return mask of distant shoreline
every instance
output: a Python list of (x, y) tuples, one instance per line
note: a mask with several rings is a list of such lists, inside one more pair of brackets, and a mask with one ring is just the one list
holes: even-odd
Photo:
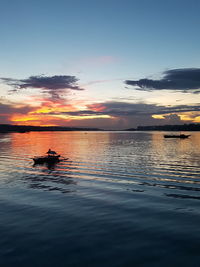
[(33, 126), (4, 124), (0, 124), (0, 133), (4, 133), (17, 132), (22, 133), (36, 131), (44, 132), (45, 131), (200, 131), (200, 124), (194, 124), (174, 125), (169, 125), (149, 126), (139, 126), (136, 128), (131, 128), (120, 130), (106, 130), (97, 128), (93, 128), (85, 127), (86, 128), (74, 127), (54, 126)]
[(18, 132), (20, 133), (36, 131), (101, 131), (101, 129), (95, 128), (84, 128), (72, 127), (54, 126), (33, 126), (19, 125), (1, 124), (0, 125), (0, 133)]
[(128, 131), (200, 131), (200, 123), (198, 124), (192, 124), (174, 125), (166, 125), (148, 126), (139, 126), (135, 129), (136, 128), (130, 128), (125, 130)]

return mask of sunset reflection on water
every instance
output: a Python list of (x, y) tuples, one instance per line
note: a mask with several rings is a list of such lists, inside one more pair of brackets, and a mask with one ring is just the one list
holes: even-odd
[[(157, 250), (156, 261), (161, 263), (163, 259), (162, 252), (170, 258), (172, 251), (181, 252), (181, 257), (178, 262), (190, 262), (188, 255), (199, 258), (199, 254), (196, 249), (200, 244), (200, 232), (198, 231), (200, 190), (200, 132), (191, 133), (191, 137), (185, 140), (164, 138), (164, 132), (29, 132), (27, 133), (18, 133), (0, 134), (0, 211), (1, 219), (0, 226), (3, 266), (15, 266), (16, 262), (23, 262), (22, 266), (33, 266), (42, 260), (45, 266), (49, 266), (50, 262), (58, 265), (63, 262), (68, 266), (79, 266), (80, 262), (89, 267), (91, 258), (94, 266), (99, 266), (103, 256), (103, 263), (108, 262), (111, 256), (112, 260), (109, 265), (115, 267), (119, 261), (121, 266), (136, 266), (148, 261)], [(32, 158), (46, 153), (50, 147), (65, 158), (50, 168), (46, 165), (34, 165)], [(8, 258), (7, 251), (11, 251)], [(55, 248), (59, 248), (59, 253)]]

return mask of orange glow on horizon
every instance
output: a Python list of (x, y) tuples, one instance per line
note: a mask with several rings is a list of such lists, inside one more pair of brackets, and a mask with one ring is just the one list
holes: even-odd
[(23, 123), (23, 125), (43, 126), (57, 126), (66, 125), (66, 123), (69, 123), (73, 121), (76, 121), (92, 119), (104, 118), (108, 118), (112, 119), (113, 118), (109, 115), (89, 115), (75, 116), (59, 114), (48, 115), (48, 112), (44, 109), (43, 108), (43, 113), (35, 112), (30, 112), (26, 115), (18, 114), (13, 114), (10, 119), (10, 121), (15, 123), (19, 125)]
[(155, 119), (165, 119), (163, 115), (159, 115), (155, 114), (157, 115), (153, 115), (151, 116)]
[[(189, 121), (195, 123), (200, 123), (200, 117), (199, 112), (189, 112), (185, 113), (181, 113), (179, 115), (179, 113), (177, 114), (180, 118), (181, 121)], [(170, 113), (166, 114), (161, 114), (157, 115), (157, 114), (151, 116), (155, 119), (161, 119), (165, 120), (166, 119), (165, 116), (168, 116), (172, 114)]]

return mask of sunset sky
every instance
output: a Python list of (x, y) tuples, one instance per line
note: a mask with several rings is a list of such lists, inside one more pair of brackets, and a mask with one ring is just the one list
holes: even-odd
[(22, 125), (55, 125), (85, 127), (95, 127), (107, 129), (122, 129), (144, 125), (179, 124), (200, 122), (200, 0), (68, 0), (0, 0), (1, 7), (0, 26), (0, 123), (6, 123)]

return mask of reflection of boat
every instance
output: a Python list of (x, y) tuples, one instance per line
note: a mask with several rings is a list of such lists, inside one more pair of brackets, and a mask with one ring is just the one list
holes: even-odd
[(184, 139), (189, 137), (191, 135), (180, 134), (178, 135), (164, 135), (164, 138), (180, 138)]
[(47, 153), (46, 152), (47, 156), (44, 156), (34, 157), (33, 160), (35, 164), (42, 164), (44, 163), (53, 164), (60, 161), (60, 155), (58, 155), (54, 150), (53, 152), (50, 148)]

